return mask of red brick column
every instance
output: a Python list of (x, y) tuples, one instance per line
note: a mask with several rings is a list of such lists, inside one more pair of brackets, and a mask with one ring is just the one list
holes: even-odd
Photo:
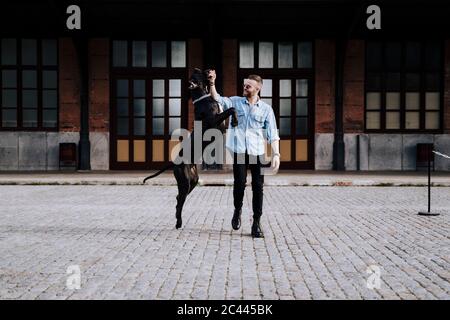
[(223, 73), (222, 77), (223, 81), (223, 96), (233, 96), (237, 95), (236, 88), (237, 90), (237, 83), (238, 55), (238, 44), (236, 39), (223, 39)]
[(79, 67), (77, 59), (76, 52), (73, 42), (70, 38), (60, 38), (59, 41), (59, 130), (66, 132), (80, 132), (80, 80)]
[(444, 96), (443, 117), (444, 133), (450, 133), (450, 40), (445, 41), (445, 63)]
[(335, 43), (331, 40), (316, 40), (315, 43), (315, 129), (316, 133), (334, 133), (335, 119), (334, 93), (335, 91), (334, 77), (335, 73)]
[(344, 69), (344, 133), (360, 133), (364, 131), (364, 65), (365, 61), (364, 56), (364, 40), (349, 40), (347, 47)]
[(89, 42), (89, 122), (90, 132), (109, 132), (110, 110), (110, 106), (109, 57), (109, 39), (90, 39)]
[[(203, 45), (201, 39), (189, 39), (187, 44), (188, 50), (188, 76), (189, 78), (195, 68), (203, 69)], [(189, 99), (188, 108), (188, 130), (193, 130), (193, 126), (195, 117), (194, 112), (194, 107), (191, 99)]]

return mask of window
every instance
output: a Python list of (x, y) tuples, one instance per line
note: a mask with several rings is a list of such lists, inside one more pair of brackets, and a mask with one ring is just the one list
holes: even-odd
[(241, 41), (239, 47), (239, 67), (249, 69), (257, 68), (262, 69), (270, 69), (277, 68), (281, 69), (304, 68), (312, 68), (312, 42), (265, 42)]
[(442, 45), (438, 42), (426, 42), (408, 41), (406, 42), (368, 42), (366, 46), (366, 71), (365, 94), (365, 128), (369, 131), (397, 131), (401, 132), (436, 131), (441, 129), (442, 105)]
[(111, 143), (112, 167), (119, 169), (132, 169), (155, 168), (170, 160), (171, 150), (177, 144), (170, 139), (174, 130), (185, 126), (188, 97), (184, 91), (183, 83), (186, 83), (187, 49), (186, 41), (138, 40), (113, 40), (111, 45), (112, 57), (112, 104)]
[(0, 60), (1, 78), (0, 76), (1, 98), (0, 128), (4, 130), (56, 130), (58, 121), (58, 102), (57, 41), (53, 39), (22, 39), (6, 38), (1, 40), (0, 45), (1, 51)]
[[(260, 94), (261, 100), (272, 106), (276, 119), (280, 137), (280, 149), (282, 168), (297, 168), (308, 169), (313, 168), (314, 132), (313, 113), (313, 85), (314, 81), (313, 58), (313, 45), (311, 41), (239, 41), (238, 95), (242, 89), (242, 81), (250, 74), (260, 75), (263, 79), (263, 85)], [(271, 152), (268, 147), (267, 155)]]
[(122, 67), (145, 68), (186, 68), (186, 41), (138, 41), (114, 40), (112, 44), (113, 48), (113, 67), (117, 68)]

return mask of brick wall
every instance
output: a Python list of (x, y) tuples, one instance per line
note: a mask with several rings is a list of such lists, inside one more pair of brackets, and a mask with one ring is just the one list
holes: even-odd
[(444, 91), (445, 89), (444, 96), (444, 104), (443, 108), (444, 114), (444, 132), (446, 133), (450, 133), (450, 40), (447, 40), (445, 44), (445, 72), (444, 87), (445, 85)]
[(90, 132), (109, 132), (110, 111), (110, 104), (109, 59), (109, 39), (90, 39), (89, 42), (89, 119)]
[(59, 41), (59, 130), (65, 132), (79, 132), (80, 130), (80, 80), (79, 67), (77, 59), (76, 52), (73, 42), (70, 38), (60, 38)]
[(237, 84), (237, 79), (238, 57), (238, 44), (236, 39), (224, 39), (222, 43), (223, 47), (223, 75), (222, 73), (223, 93), (224, 96), (234, 96), (239, 94), (236, 92)]
[(316, 40), (315, 43), (315, 129), (316, 133), (334, 133), (335, 116), (334, 97), (335, 87), (334, 83), (335, 65), (335, 43), (331, 40)]
[(364, 40), (350, 40), (347, 46), (344, 70), (344, 133), (362, 133), (364, 130), (364, 62)]
[[(203, 47), (201, 39), (189, 39), (187, 44), (188, 48), (188, 78), (193, 72), (194, 68), (198, 68), (203, 69)], [(191, 99), (189, 99), (188, 106), (188, 130), (193, 130), (194, 118), (195, 118), (194, 111), (194, 107)]]

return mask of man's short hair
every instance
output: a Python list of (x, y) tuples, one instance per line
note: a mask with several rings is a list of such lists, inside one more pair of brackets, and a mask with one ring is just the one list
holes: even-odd
[(249, 75), (247, 78), (255, 81), (259, 83), (262, 88), (263, 83), (263, 79), (258, 75)]

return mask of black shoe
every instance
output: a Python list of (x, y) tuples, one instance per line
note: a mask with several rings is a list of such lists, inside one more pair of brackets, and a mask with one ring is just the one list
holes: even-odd
[(241, 217), (242, 209), (236, 210), (238, 209), (235, 209), (232, 220), (232, 226), (234, 230), (238, 230), (240, 228), (241, 224)]
[(260, 226), (260, 222), (259, 219), (254, 219), (251, 230), (252, 237), (255, 238), (264, 238), (264, 235), (262, 231)]

